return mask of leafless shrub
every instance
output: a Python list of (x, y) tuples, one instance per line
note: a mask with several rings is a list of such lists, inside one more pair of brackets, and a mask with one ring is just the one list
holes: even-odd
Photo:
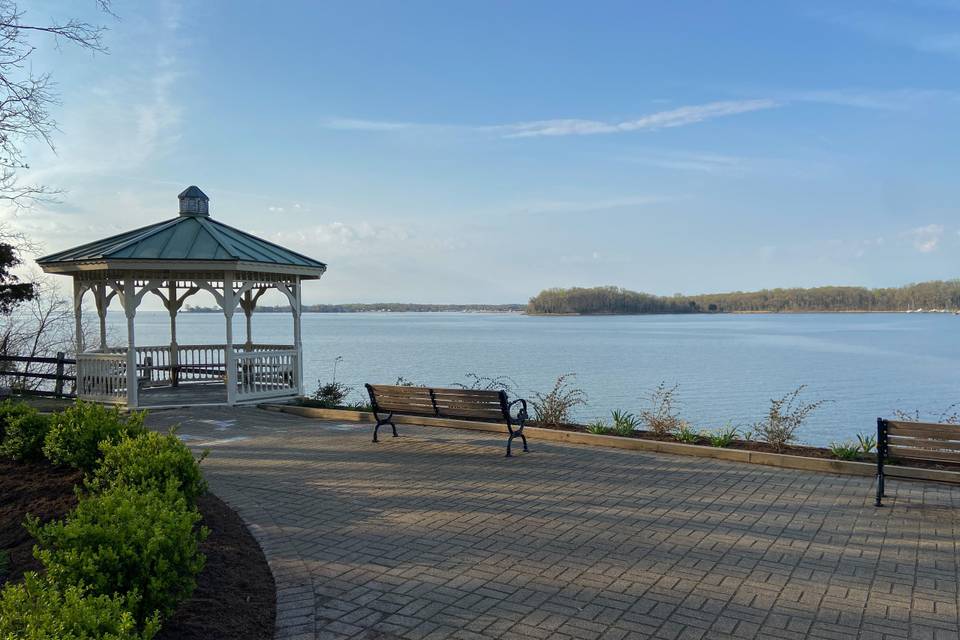
[(575, 373), (568, 373), (558, 377), (551, 391), (546, 394), (538, 392), (534, 394), (534, 399), (530, 402), (533, 406), (535, 415), (535, 421), (540, 424), (548, 426), (556, 426), (569, 423), (571, 418), (571, 411), (577, 406), (586, 404), (588, 397), (586, 392), (572, 384)]
[[(50, 280), (37, 276), (30, 277), (37, 282), (37, 294), (34, 299), (20, 304), (8, 315), (0, 316), (0, 355), (26, 357), (52, 357), (62, 351), (67, 357), (73, 357), (76, 351), (75, 324), (72, 303), (62, 296)], [(55, 373), (56, 365), (51, 363), (5, 363), (0, 371), (0, 386), (15, 389), (34, 390), (51, 387), (53, 381), (27, 377), (21, 374), (25, 372), (48, 374)], [(84, 342), (88, 343), (95, 333), (91, 323), (85, 323), (82, 328), (84, 333)]]
[(640, 415), (649, 430), (659, 437), (664, 437), (672, 433), (680, 427), (682, 421), (675, 409), (677, 392), (680, 384), (675, 384), (671, 387), (667, 386), (666, 382), (661, 381), (655, 389), (648, 397), (649, 408), (643, 410)]
[(821, 400), (810, 403), (803, 403), (799, 401), (799, 396), (807, 386), (801, 384), (798, 388), (778, 399), (771, 399), (771, 404), (767, 417), (763, 420), (752, 425), (753, 434), (760, 440), (770, 445), (777, 451), (782, 451), (785, 446), (796, 440), (798, 430), (813, 411), (823, 405), (825, 401)]
[(929, 418), (925, 419), (918, 408), (910, 412), (899, 409), (894, 411), (895, 419), (900, 421), (915, 422), (931, 422), (941, 424), (960, 424), (960, 402), (950, 405), (938, 414), (936, 413), (931, 414)]
[(468, 382), (464, 383), (454, 382), (451, 386), (466, 390), (487, 390), (504, 391), (512, 395), (517, 385), (509, 376), (498, 376), (494, 377), (482, 376), (473, 372), (464, 375)]

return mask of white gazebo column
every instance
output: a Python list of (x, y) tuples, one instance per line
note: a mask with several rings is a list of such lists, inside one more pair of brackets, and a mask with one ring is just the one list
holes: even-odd
[(135, 319), (137, 303), (135, 288), (136, 281), (132, 274), (128, 274), (124, 281), (124, 308), (127, 320), (128, 341), (126, 369), (127, 383), (127, 406), (131, 409), (138, 407), (138, 384), (137, 359), (135, 335)]
[(301, 286), (300, 277), (296, 275), (293, 287), (293, 298), (291, 306), (292, 310), (294, 325), (294, 348), (296, 352), (296, 371), (297, 393), (300, 397), (304, 395), (303, 369), (303, 355), (301, 331)]
[(225, 382), (227, 389), (227, 401), (229, 405), (234, 405), (236, 401), (237, 385), (237, 372), (235, 364), (233, 345), (233, 332), (232, 319), (236, 304), (235, 295), (233, 287), (233, 274), (228, 272), (224, 274), (223, 287), (223, 300), (222, 304), (226, 323), (226, 340), (224, 357), (225, 369)]
[(106, 315), (109, 304), (109, 300), (107, 296), (107, 286), (104, 282), (95, 286), (94, 290), (95, 298), (95, 303), (98, 314), (99, 324), (99, 349), (102, 351), (107, 348)]
[(244, 294), (244, 298), (240, 303), (245, 315), (246, 334), (245, 351), (251, 351), (253, 346), (252, 339), (252, 315), (255, 305), (255, 301), (251, 290), (247, 290)]
[(84, 344), (82, 322), (82, 300), (84, 288), (78, 277), (74, 275), (73, 282), (75, 324), (75, 341), (76, 353), (79, 354), (84, 351)]
[(178, 346), (176, 332), (176, 320), (179, 309), (177, 294), (177, 283), (175, 279), (168, 281), (168, 296), (166, 304), (170, 320), (170, 333), (171, 337), (169, 357), (170, 373), (171, 386), (178, 386), (179, 370), (179, 361)]

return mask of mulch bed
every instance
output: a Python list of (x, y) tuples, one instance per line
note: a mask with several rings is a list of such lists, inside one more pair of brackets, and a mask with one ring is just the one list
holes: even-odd
[[(238, 515), (216, 496), (207, 493), (198, 500), (198, 507), (203, 515), (203, 525), (210, 529), (210, 534), (200, 547), (207, 558), (205, 568), (198, 577), (196, 591), (164, 625), (156, 639), (161, 640), (267, 640), (273, 638), (275, 626), (275, 583), (261, 549)], [(28, 512), (44, 521), (65, 516), (77, 503), (73, 487), (82, 479), (79, 472), (38, 463), (32, 464), (0, 460), (0, 551), (10, 554), (5, 576), (0, 574), (0, 582), (21, 580), (24, 572), (42, 568), (32, 555), (34, 541), (21, 525)]]

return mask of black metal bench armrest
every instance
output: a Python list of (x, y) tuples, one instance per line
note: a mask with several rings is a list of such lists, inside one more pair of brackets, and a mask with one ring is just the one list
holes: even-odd
[(515, 405), (520, 404), (521, 406), (516, 418), (521, 424), (527, 420), (529, 416), (528, 412), (527, 403), (526, 399), (515, 399), (508, 404), (508, 414), (511, 413), (512, 409)]

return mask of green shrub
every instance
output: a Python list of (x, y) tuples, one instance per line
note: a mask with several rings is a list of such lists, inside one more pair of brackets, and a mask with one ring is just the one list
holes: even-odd
[(723, 427), (707, 434), (711, 446), (724, 448), (730, 446), (735, 440), (739, 434), (738, 428), (730, 424), (728, 424)]
[(147, 620), (140, 632), (129, 608), (136, 605), (136, 596), (91, 596), (80, 586), (59, 587), (51, 580), (29, 571), (25, 576), (23, 583), (7, 585), (0, 594), (0, 638), (12, 640), (150, 640), (157, 632), (159, 625), (157, 618)]
[(632, 436), (641, 423), (640, 419), (631, 413), (619, 410), (614, 410), (611, 415), (613, 426), (611, 430), (615, 435), (626, 437)]
[(0, 447), (0, 454), (21, 461), (42, 459), (44, 441), (51, 427), (51, 417), (42, 414), (31, 408), (16, 415), (10, 414), (10, 419), (6, 426), (6, 432)]
[(324, 408), (335, 408), (343, 406), (351, 392), (352, 388), (340, 382), (335, 381), (327, 383), (318, 382), (318, 386), (312, 397), (314, 401)]
[(681, 443), (692, 444), (696, 443), (700, 436), (699, 432), (694, 431), (688, 423), (684, 421), (681, 421), (674, 434), (675, 439)]
[(877, 445), (877, 439), (875, 435), (857, 434), (860, 449), (863, 453), (868, 454), (875, 450)]
[(602, 435), (608, 434), (611, 432), (611, 428), (605, 423), (601, 420), (597, 420), (584, 427), (588, 433)]
[(134, 437), (145, 432), (144, 424), (145, 412), (133, 412), (125, 416), (116, 407), (110, 408), (94, 403), (78, 401), (75, 405), (55, 415), (49, 432), (46, 437), (43, 452), (52, 463), (69, 465), (87, 472), (92, 472), (100, 458), (100, 445), (104, 442), (117, 442), (126, 437)]
[(177, 437), (174, 429), (165, 435), (149, 431), (133, 438), (127, 438), (117, 443), (107, 442), (101, 444), (102, 460), (86, 484), (92, 491), (103, 491), (120, 483), (143, 491), (165, 489), (172, 483), (191, 505), (207, 490), (199, 466), (206, 453), (195, 459), (189, 449)]
[(857, 458), (861, 449), (860, 445), (851, 441), (845, 441), (841, 443), (832, 442), (829, 446), (831, 452), (834, 457), (844, 460), (853, 460)]
[(142, 626), (158, 611), (163, 618), (173, 612), (177, 604), (191, 595), (195, 587), (195, 578), (204, 565), (205, 557), (198, 551), (198, 544), (209, 532), (203, 527), (196, 529), (201, 516), (195, 508), (190, 508), (173, 485), (163, 492), (155, 491), (142, 492), (139, 488), (118, 485), (102, 493), (83, 498), (65, 521), (40, 525), (36, 518), (28, 518), (25, 526), (40, 544), (33, 552), (52, 578), (60, 585), (87, 585), (93, 595), (138, 593), (140, 598), (133, 609), (134, 619)]
[(21, 402), (16, 402), (9, 399), (0, 403), (0, 442), (4, 439), (7, 426), (11, 420), (27, 413), (35, 412), (35, 410), (25, 403)]

